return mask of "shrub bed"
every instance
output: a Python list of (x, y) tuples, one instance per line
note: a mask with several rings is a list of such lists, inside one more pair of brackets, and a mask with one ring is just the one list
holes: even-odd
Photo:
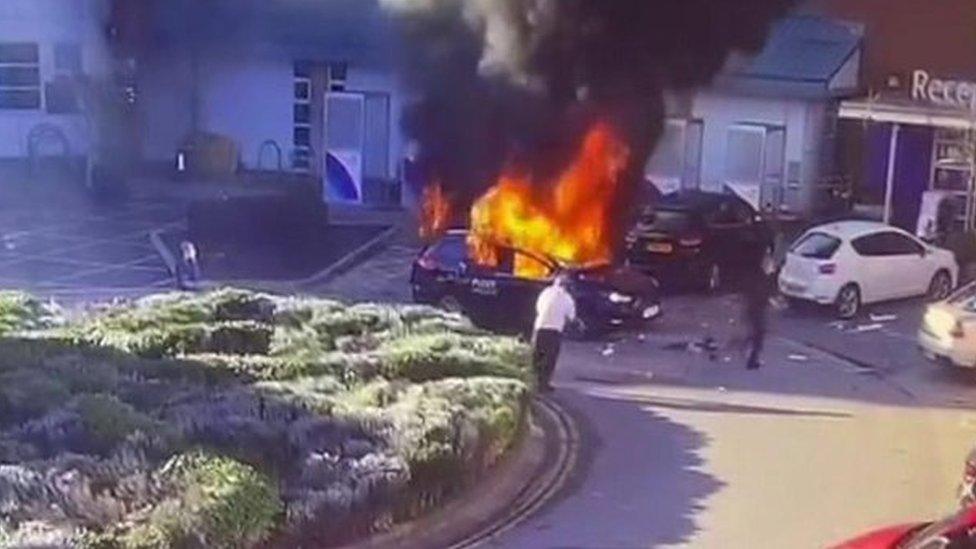
[(67, 322), (59, 318), (55, 309), (21, 294), (0, 294), (0, 544), (54, 547), (126, 548), (335, 546), (418, 515), (483, 474), (516, 442), (524, 423), (529, 393), (528, 350), (519, 342), (482, 333), (463, 318), (426, 307), (365, 304), (348, 306), (337, 301), (278, 297), (233, 289), (203, 294), (167, 294), (107, 308)]

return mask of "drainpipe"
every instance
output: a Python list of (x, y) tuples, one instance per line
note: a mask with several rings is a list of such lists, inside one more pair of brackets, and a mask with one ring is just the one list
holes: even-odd
[(890, 137), (886, 181), (884, 211), (884, 215), (883, 219), (885, 224), (891, 224), (894, 184), (897, 148), (901, 126), (899, 123), (893, 123)]

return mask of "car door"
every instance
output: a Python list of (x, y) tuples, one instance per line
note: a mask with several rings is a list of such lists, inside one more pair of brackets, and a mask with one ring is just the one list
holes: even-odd
[(492, 327), (498, 327), (504, 317), (506, 293), (506, 287), (505, 282), (511, 275), (513, 267), (513, 256), (511, 250), (503, 249), (497, 252), (497, 260), (494, 265), (485, 265), (472, 262), (468, 264), (465, 273), (465, 280), (468, 290), (464, 306), (466, 312), (471, 319), (481, 325)]
[(531, 327), (535, 317), (535, 307), (538, 296), (544, 288), (550, 284), (555, 274), (556, 268), (551, 262), (527, 252), (515, 251), (515, 269), (513, 273), (505, 282), (505, 291), (509, 296), (506, 301), (510, 304), (507, 314), (520, 320), (520, 327)]
[(850, 259), (854, 264), (844, 266), (843, 271), (850, 274), (851, 281), (857, 283), (861, 290), (862, 300), (867, 303), (897, 298), (903, 290), (899, 275), (894, 270), (897, 265), (897, 253), (892, 247), (891, 240), (886, 237), (886, 232), (877, 232), (861, 236), (852, 240), (851, 246), (856, 253)]
[(744, 253), (744, 247), (748, 245), (747, 233), (749, 225), (747, 220), (739, 216), (734, 201), (722, 199), (706, 216), (705, 220), (711, 240), (710, 246), (715, 259), (723, 270), (738, 278), (747, 267), (743, 259), (751, 256)]
[(893, 253), (892, 257), (897, 263), (897, 269), (895, 273), (898, 279), (899, 297), (908, 297), (922, 295), (926, 293), (935, 271), (926, 259), (925, 247), (910, 236), (893, 231), (885, 234), (889, 247)]

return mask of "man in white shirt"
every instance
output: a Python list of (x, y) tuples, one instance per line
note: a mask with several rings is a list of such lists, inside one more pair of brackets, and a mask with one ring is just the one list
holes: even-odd
[(562, 273), (555, 278), (554, 282), (539, 294), (536, 304), (536, 315), (533, 334), (533, 365), (537, 375), (539, 390), (543, 392), (552, 392), (551, 380), (559, 355), (562, 337), (566, 324), (576, 318), (576, 306), (573, 298), (567, 289), (570, 280), (568, 274)]

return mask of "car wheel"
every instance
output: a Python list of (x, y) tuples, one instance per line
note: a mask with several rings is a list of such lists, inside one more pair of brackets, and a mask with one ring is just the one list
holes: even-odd
[(723, 282), (721, 267), (716, 263), (711, 263), (706, 271), (705, 286), (705, 290), (710, 293), (716, 293), (721, 289)]
[(850, 319), (855, 317), (860, 312), (861, 304), (861, 298), (860, 291), (857, 285), (853, 284), (848, 284), (841, 289), (838, 293), (835, 305), (837, 314), (841, 319)]
[(457, 298), (450, 295), (448, 295), (441, 298), (438, 302), (438, 307), (450, 313), (463, 313), (463, 307)]
[(930, 284), (927, 295), (931, 301), (942, 301), (948, 297), (952, 290), (952, 281), (951, 276), (947, 271), (941, 270), (935, 274)]

